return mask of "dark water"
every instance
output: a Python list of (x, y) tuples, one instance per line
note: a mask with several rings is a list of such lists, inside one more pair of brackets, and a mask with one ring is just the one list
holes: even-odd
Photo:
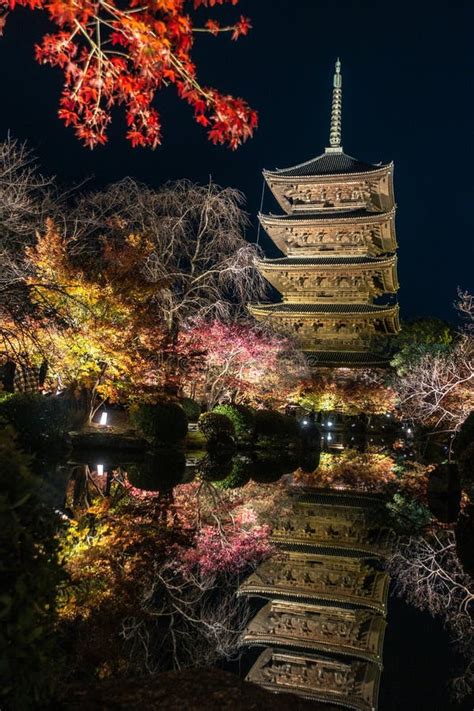
[[(142, 455), (138, 458), (106, 451), (72, 452), (61, 461), (50, 461), (38, 458), (34, 465), (44, 476), (43, 496), (48, 505), (60, 511), (70, 510), (75, 502), (87, 503), (87, 496), (93, 496), (98, 485), (106, 496), (113, 486), (112, 471), (128, 472), (133, 487), (170, 492), (180, 484), (192, 481), (197, 474), (228, 488), (244, 486), (250, 480), (268, 484), (293, 471), (301, 462), (292, 456), (282, 454), (275, 456), (235, 455), (231, 457), (225, 454), (210, 456), (203, 453), (190, 453), (186, 455), (178, 450), (162, 450), (158, 453)], [(448, 681), (458, 673), (462, 663), (449, 641), (447, 633), (438, 620), (411, 607), (401, 600), (391, 596), (389, 603), (388, 622), (383, 653), (384, 670), (382, 674), (378, 709), (383, 711), (471, 711), (474, 707), (471, 700), (457, 705), (449, 698)], [(237, 661), (223, 663), (222, 667), (245, 677), (261, 650), (257, 648), (247, 649)], [(317, 462), (317, 453), (306, 457), (305, 468), (312, 468)], [(265, 602), (254, 598), (251, 603), (255, 613)]]

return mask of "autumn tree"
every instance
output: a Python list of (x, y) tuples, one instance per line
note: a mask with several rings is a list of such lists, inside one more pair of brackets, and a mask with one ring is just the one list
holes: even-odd
[(102, 191), (88, 195), (79, 201), (71, 217), (74, 231), (73, 255), (82, 260), (96, 260), (99, 236), (110, 251), (118, 250), (132, 234), (136, 245), (136, 257), (132, 265), (118, 265), (121, 281), (127, 278), (146, 284), (156, 317), (164, 324), (171, 345), (175, 345), (177, 336), (183, 324), (204, 319), (232, 320), (244, 313), (246, 303), (265, 294), (265, 286), (254, 265), (257, 249), (245, 240), (244, 233), (249, 221), (242, 209), (243, 197), (237, 190), (220, 187), (210, 182), (207, 186), (200, 186), (185, 180), (166, 184), (157, 191), (128, 178)]
[(90, 413), (91, 417), (105, 399), (126, 400), (132, 391), (136, 395), (157, 392), (170, 385), (177, 391), (184, 373), (195, 359), (204, 356), (208, 349), (179, 338), (181, 332), (207, 320), (220, 319), (230, 321), (243, 313), (245, 303), (262, 295), (263, 283), (254, 266), (255, 249), (243, 236), (246, 218), (242, 210), (240, 192), (211, 185), (203, 187), (183, 181), (153, 190), (127, 179), (99, 193), (81, 197), (59, 225), (48, 219), (44, 229), (38, 231), (36, 241), (24, 250), (25, 271), (21, 280), (26, 307), (19, 318), (10, 315), (3, 337), (3, 350), (17, 360), (24, 351), (37, 360), (48, 357), (51, 375), (55, 374), (63, 385), (76, 382), (86, 387), (91, 395)]
[(237, 599), (238, 576), (274, 552), (269, 540), (270, 524), (286, 495), (283, 485), (259, 486), (252, 483), (238, 490), (222, 491), (202, 478), (173, 488), (164, 507), (162, 492), (148, 492), (128, 486), (126, 471), (106, 472), (112, 483), (107, 486), (97, 473), (89, 473), (90, 495), (87, 508), (73, 507), (78, 517), (70, 522), (63, 540), (63, 554), (71, 583), (62, 601), (60, 633), (74, 650), (70, 662), (74, 673), (80, 665), (82, 675), (122, 676), (124, 672), (141, 675), (167, 669), (210, 664), (236, 653), (239, 636), (248, 617), (248, 606)]
[[(189, 354), (183, 378), (191, 396), (204, 401), (210, 410), (219, 402), (244, 402), (255, 405), (263, 403), (282, 404), (300, 377), (306, 374), (307, 368), (303, 357), (290, 340), (265, 330), (249, 321), (243, 320), (237, 323), (226, 323), (215, 319), (210, 322), (202, 320), (181, 333), (179, 343), (184, 352)], [(192, 353), (197, 354), (193, 360)]]
[(160, 117), (153, 104), (157, 90), (173, 85), (179, 97), (191, 106), (196, 122), (207, 128), (209, 138), (213, 143), (227, 144), (233, 149), (250, 137), (257, 125), (257, 114), (242, 100), (201, 85), (192, 53), (196, 35), (204, 33), (215, 35), (228, 32), (234, 41), (251, 29), (250, 21), (242, 15), (229, 24), (221, 25), (214, 19), (207, 19), (199, 26), (195, 24), (192, 10), (228, 3), (236, 5), (239, 0), (147, 0), (141, 3), (131, 0), (122, 3), (115, 0), (78, 0), (74, 2), (37, 0), (0, 0), (0, 35), (4, 29), (8, 14), (20, 7), (45, 12), (54, 30), (44, 35), (35, 47), (37, 62), (60, 68), (65, 76), (58, 115), (66, 124), (74, 128), (76, 136), (89, 148), (105, 143), (113, 109), (121, 104), (125, 107), (127, 130), (126, 136), (133, 146), (147, 146), (154, 148), (161, 143)]
[[(34, 359), (47, 358), (51, 377), (59, 389), (74, 383), (89, 391), (89, 414), (90, 420), (106, 398), (116, 402), (127, 397), (132, 387), (139, 392), (151, 366), (149, 350), (160, 347), (162, 333), (158, 324), (152, 324), (146, 308), (147, 287), (141, 288), (140, 280), (124, 294), (123, 290), (131, 286), (114, 278), (116, 270), (115, 255), (104, 249), (101, 275), (99, 279), (71, 257), (67, 239), (52, 222), (47, 222), (45, 233), (38, 233), (36, 243), (26, 250), (29, 263), (29, 274), (25, 281), (29, 299), (34, 310), (31, 316), (12, 326), (13, 334), (5, 345), (16, 359), (21, 358), (21, 346)], [(136, 253), (132, 238), (124, 246), (120, 254), (123, 260)], [(107, 268), (111, 260), (115, 261), (112, 272)]]
[(378, 373), (367, 369), (362, 371), (352, 371), (349, 376), (342, 376), (321, 374), (301, 382), (298, 387), (291, 395), (291, 399), (302, 406), (319, 412), (338, 411), (350, 415), (354, 415), (362, 413), (369, 415), (385, 414), (393, 411), (396, 406), (396, 394), (393, 389), (386, 385), (382, 376)]

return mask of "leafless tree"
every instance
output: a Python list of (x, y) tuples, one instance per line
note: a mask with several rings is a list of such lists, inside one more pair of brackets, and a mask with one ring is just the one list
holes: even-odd
[(149, 673), (170, 668), (177, 669), (212, 666), (217, 660), (235, 658), (238, 654), (239, 638), (250, 617), (250, 611), (247, 601), (237, 597), (237, 576), (194, 574), (188, 571), (177, 571), (173, 563), (165, 563), (157, 572), (153, 583), (142, 595), (139, 613), (136, 617), (124, 619), (121, 634), (128, 647), (130, 663), (133, 668), (144, 669)]
[(52, 181), (47, 179), (40, 174), (34, 156), (24, 143), (9, 137), (0, 143), (0, 259), (2, 266), (0, 273), (0, 302), (2, 306), (8, 305), (7, 292), (12, 299), (11, 291), (22, 283), (27, 267), (24, 257), (24, 248), (34, 240), (35, 232), (43, 223), (48, 210), (52, 208), (54, 202), (51, 191)]
[(473, 297), (467, 292), (458, 291), (457, 311), (464, 317), (465, 324), (453, 346), (445, 352), (427, 352), (408, 368), (406, 373), (396, 380), (395, 386), (399, 396), (401, 410), (405, 416), (437, 430), (457, 431), (474, 407), (474, 337), (473, 333), (474, 317)]
[(474, 581), (464, 571), (456, 552), (455, 532), (447, 530), (434, 532), (429, 535), (402, 539), (388, 563), (388, 569), (393, 579), (395, 592), (406, 598), (408, 602), (417, 608), (428, 612), (433, 616), (439, 616), (448, 630), (457, 648), (467, 659), (467, 665), (463, 674), (453, 681), (453, 691), (460, 697), (474, 690)]
[(467, 291), (464, 291), (458, 287), (458, 301), (454, 304), (463, 322), (463, 331), (469, 334), (473, 334), (474, 330), (474, 296)]
[(157, 315), (167, 327), (169, 333), (174, 335), (184, 321), (191, 319), (214, 317), (225, 319), (237, 317), (249, 301), (260, 298), (265, 290), (264, 281), (253, 265), (258, 250), (244, 238), (248, 219), (242, 208), (243, 196), (237, 190), (219, 187), (211, 182), (206, 186), (199, 186), (185, 180), (167, 184), (155, 190), (128, 178), (102, 191), (83, 197), (73, 211), (70, 232), (74, 235), (72, 249), (77, 254), (93, 254), (97, 252), (98, 238), (122, 241), (136, 233), (149, 240), (151, 246), (141, 266), (141, 277), (151, 285)]

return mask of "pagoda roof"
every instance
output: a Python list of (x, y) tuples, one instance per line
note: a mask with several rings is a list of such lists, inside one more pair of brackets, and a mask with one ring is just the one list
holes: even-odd
[(367, 220), (374, 221), (381, 221), (393, 217), (396, 211), (395, 207), (388, 211), (382, 212), (369, 211), (365, 209), (350, 209), (330, 210), (322, 209), (311, 211), (310, 208), (307, 212), (301, 213), (294, 213), (281, 215), (260, 213), (258, 218), (263, 222), (274, 222), (275, 224), (294, 223), (310, 223), (314, 221), (320, 221), (325, 222), (329, 221), (340, 222), (351, 222), (355, 220), (363, 222)]
[(354, 265), (373, 266), (381, 266), (385, 265), (392, 266), (397, 258), (393, 255), (388, 257), (349, 256), (294, 257), (286, 257), (271, 259), (266, 258), (258, 260), (258, 264), (265, 267), (270, 267), (274, 266), (278, 268), (284, 267), (313, 266), (350, 266)]
[(296, 315), (305, 314), (342, 314), (346, 315), (365, 314), (371, 314), (375, 315), (393, 311), (399, 308), (397, 305), (379, 305), (363, 303), (299, 303), (279, 302), (281, 303), (261, 304), (256, 304), (252, 305), (252, 310), (258, 310), (259, 312), (278, 313), (288, 313)]
[(287, 178), (298, 177), (310, 177), (348, 175), (349, 174), (362, 174), (381, 170), (390, 166), (392, 164), (373, 164), (361, 161), (353, 157), (346, 154), (342, 151), (328, 151), (316, 157), (297, 165), (283, 169), (277, 169), (273, 171), (264, 170), (264, 175), (272, 178), (277, 177)]

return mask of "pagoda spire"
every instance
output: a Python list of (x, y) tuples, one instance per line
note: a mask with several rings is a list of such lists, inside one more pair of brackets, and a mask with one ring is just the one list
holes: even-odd
[(330, 146), (326, 148), (326, 152), (336, 153), (340, 153), (343, 151), (341, 143), (342, 113), (342, 84), (341, 65), (339, 57), (336, 62), (333, 80), (333, 86), (332, 105), (329, 140)]

